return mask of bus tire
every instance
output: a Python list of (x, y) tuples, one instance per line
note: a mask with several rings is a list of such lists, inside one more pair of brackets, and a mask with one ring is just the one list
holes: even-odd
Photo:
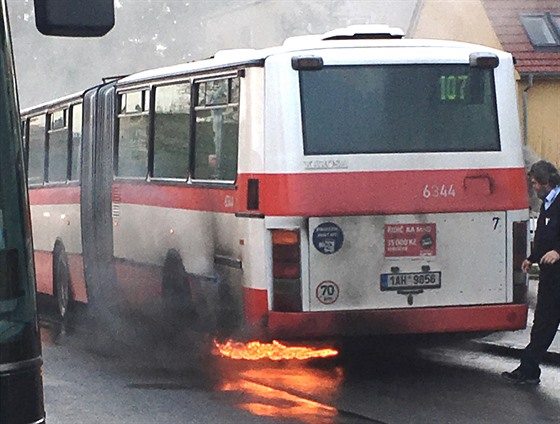
[(71, 281), (66, 251), (62, 243), (56, 243), (53, 253), (53, 289), (56, 300), (57, 312), (58, 318), (64, 323), (68, 322), (70, 315), (71, 317), (72, 302), (70, 286), (71, 286)]
[(186, 271), (181, 257), (177, 251), (173, 250), (168, 252), (163, 267), (162, 284), (161, 291), (162, 295), (163, 314), (167, 322), (171, 325), (181, 327), (188, 323), (191, 324), (195, 317), (190, 285), (188, 275)]

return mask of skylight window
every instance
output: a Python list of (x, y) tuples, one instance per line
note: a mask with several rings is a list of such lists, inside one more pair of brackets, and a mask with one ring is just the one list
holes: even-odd
[(557, 34), (560, 34), (560, 14), (550, 14), (550, 17), (553, 24), (555, 30)]
[(521, 21), (526, 31), (533, 46), (537, 48), (560, 47), (560, 14), (543, 13), (539, 14), (521, 15)]

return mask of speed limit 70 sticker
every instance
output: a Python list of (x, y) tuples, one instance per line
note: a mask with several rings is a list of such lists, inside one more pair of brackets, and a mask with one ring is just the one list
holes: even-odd
[(339, 296), (339, 288), (337, 284), (329, 280), (327, 280), (320, 283), (317, 287), (316, 292), (316, 296), (319, 301), (324, 304), (328, 305), (332, 304), (336, 302)]

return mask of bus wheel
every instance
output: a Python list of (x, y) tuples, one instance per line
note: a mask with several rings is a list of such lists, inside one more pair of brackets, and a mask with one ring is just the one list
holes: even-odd
[(70, 291), (70, 274), (68, 264), (67, 255), (64, 248), (61, 244), (57, 244), (53, 253), (53, 274), (54, 290), (56, 298), (58, 316), (64, 323), (68, 320), (70, 313), (71, 306)]
[(196, 317), (194, 310), (188, 276), (180, 256), (177, 251), (170, 251), (167, 255), (163, 267), (162, 290), (162, 297), (163, 313), (167, 322), (174, 326), (181, 327), (188, 323), (192, 323)]

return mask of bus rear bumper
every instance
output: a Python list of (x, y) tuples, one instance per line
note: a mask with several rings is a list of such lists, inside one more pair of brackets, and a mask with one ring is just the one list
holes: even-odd
[(289, 313), (281, 312), (269, 312), (266, 332), (269, 337), (286, 339), (295, 338), (310, 338), (336, 336), (347, 336), (397, 334), (460, 333), (501, 331), (522, 329), (526, 327), (528, 307), (524, 304), (499, 304), (497, 305), (402, 309), (358, 311), (304, 312)]

